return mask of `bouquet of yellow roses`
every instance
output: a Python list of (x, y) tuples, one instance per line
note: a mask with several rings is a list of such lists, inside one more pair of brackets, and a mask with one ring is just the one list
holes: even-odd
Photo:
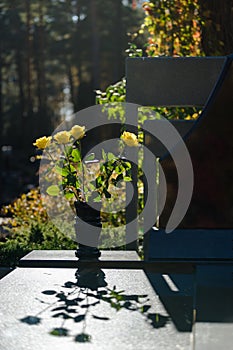
[[(95, 202), (99, 202), (103, 197), (108, 198), (112, 197), (108, 189), (112, 186), (116, 186), (121, 181), (126, 182), (131, 181), (131, 163), (122, 157), (113, 155), (115, 154), (102, 150), (102, 163), (99, 167), (100, 161), (96, 159), (93, 153), (86, 156), (83, 161), (82, 148), (82, 140), (86, 135), (86, 131), (85, 126), (75, 125), (68, 131), (61, 131), (52, 136), (48, 137), (44, 136), (37, 139), (34, 144), (39, 150), (43, 150), (43, 157), (47, 158), (50, 164), (48, 168), (46, 178), (53, 184), (48, 185), (46, 192), (52, 196), (57, 196), (62, 193), (69, 200), (73, 199), (80, 202), (88, 202), (90, 198)], [(120, 137), (124, 144), (130, 147), (137, 147), (139, 144), (137, 136), (130, 132), (124, 131)], [(54, 179), (59, 178), (54, 185)], [(97, 174), (94, 178), (93, 179), (93, 174)]]

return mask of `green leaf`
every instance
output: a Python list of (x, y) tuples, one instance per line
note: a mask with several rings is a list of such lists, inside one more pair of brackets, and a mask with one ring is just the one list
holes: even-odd
[(131, 169), (131, 163), (129, 162), (124, 162), (124, 165), (125, 169)]
[(75, 162), (79, 162), (81, 160), (81, 156), (80, 152), (76, 147), (74, 150), (73, 148), (71, 155), (72, 153), (73, 161)]
[(71, 147), (73, 146), (65, 146), (65, 156), (68, 157), (69, 157), (71, 153), (73, 148)]
[(120, 174), (122, 171), (120, 167), (121, 166), (116, 166), (115, 171), (117, 174)]
[(49, 195), (54, 196), (55, 196), (59, 195), (60, 191), (60, 190), (59, 186), (55, 185), (52, 185), (48, 187), (46, 191)]
[(85, 161), (90, 161), (95, 159), (95, 154), (93, 153), (91, 153), (85, 157)]
[(101, 196), (99, 194), (92, 200), (95, 202), (100, 202), (101, 200)]
[(89, 189), (87, 186), (84, 186), (84, 193), (88, 193)]
[(109, 161), (115, 159), (115, 155), (113, 153), (109, 152), (107, 156)]
[(107, 160), (107, 156), (104, 150), (102, 148), (102, 157), (105, 162)]
[(65, 193), (65, 198), (69, 200), (70, 199), (74, 198), (74, 193), (72, 192), (69, 192)]
[(69, 172), (67, 168), (65, 167), (62, 168), (57, 165), (56, 164), (55, 169), (56, 173), (63, 176), (67, 176)]
[(112, 301), (110, 302), (111, 308), (112, 306), (115, 310), (116, 308), (116, 311), (119, 311), (121, 309), (121, 305), (118, 303), (116, 303)]
[[(70, 172), (74, 173), (75, 175), (76, 173), (76, 168), (72, 165), (70, 163), (69, 168)], [(79, 162), (78, 164), (80, 164)], [(78, 169), (78, 166), (77, 167)]]
[(126, 182), (128, 182), (132, 181), (132, 178), (128, 176), (126, 176), (122, 179)]
[(96, 187), (99, 188), (101, 187), (104, 181), (104, 177), (101, 175), (97, 177), (96, 180)]
[(91, 191), (95, 191), (96, 188), (94, 183), (92, 182), (89, 183), (89, 188)]
[(81, 187), (80, 181), (77, 179), (76, 180), (76, 186), (74, 187), (79, 188)]

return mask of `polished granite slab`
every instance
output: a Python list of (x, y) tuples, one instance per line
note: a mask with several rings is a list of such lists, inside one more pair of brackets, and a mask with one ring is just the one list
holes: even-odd
[[(226, 264), (197, 265), (194, 273), (187, 273), (171, 274), (151, 272), (140, 269), (101, 269), (90, 265), (77, 268), (27, 267), (29, 268), (18, 267), (0, 281), (0, 350), (15, 349), (19, 350), (36, 349), (40, 350), (61, 349), (76, 349), (99, 350), (138, 349), (147, 350), (151, 349), (182, 350), (219, 350), (219, 348), (230, 349), (233, 341), (233, 287), (232, 272), (233, 266), (230, 262)], [(41, 259), (46, 259), (51, 262), (60, 260), (65, 263), (66, 259), (76, 259), (73, 251), (33, 251), (23, 258), (24, 261), (33, 261), (39, 264)], [(128, 259), (138, 261), (138, 255), (134, 252), (121, 251), (117, 252), (105, 251), (102, 255), (102, 259), (111, 259), (117, 261)]]
[(179, 332), (162, 303), (149, 282), (143, 270), (94, 270), (79, 271), (79, 277), (76, 269), (30, 268), (18, 268), (0, 281), (0, 317), (1, 321), (0, 328), (0, 350), (12, 349), (23, 350), (32, 349), (36, 350), (65, 349), (85, 349), (89, 350), (99, 349), (103, 350), (154, 349), (190, 349), (192, 340), (189, 332)]
[[(69, 260), (76, 261), (78, 260), (76, 256), (75, 255), (75, 250), (52, 250), (54, 251), (48, 250), (33, 250), (33, 251), (29, 253), (21, 259), (21, 261), (30, 260), (34, 260), (32, 261), (39, 260), (52, 260), (50, 261), (57, 260), (65, 261)], [(125, 251), (121, 250), (117, 251), (105, 250), (101, 250), (101, 255), (100, 260), (139, 260), (139, 257), (136, 251)]]

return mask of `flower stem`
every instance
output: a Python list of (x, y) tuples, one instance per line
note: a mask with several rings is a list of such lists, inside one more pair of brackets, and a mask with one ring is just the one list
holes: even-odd
[(84, 201), (86, 201), (85, 194), (84, 184), (85, 172), (84, 165), (82, 159), (82, 154), (81, 141), (79, 141), (78, 146), (80, 154), (81, 163), (82, 179), (82, 189), (83, 197)]

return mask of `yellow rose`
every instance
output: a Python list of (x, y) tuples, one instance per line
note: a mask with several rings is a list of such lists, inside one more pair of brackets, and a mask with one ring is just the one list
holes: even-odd
[(57, 144), (67, 144), (69, 142), (70, 138), (70, 133), (67, 131), (61, 131), (54, 135), (54, 139), (59, 143)]
[(198, 113), (194, 113), (192, 116), (192, 119), (196, 119), (200, 116), (199, 115)]
[(37, 139), (33, 145), (37, 147), (39, 149), (44, 149), (48, 146), (49, 146), (51, 139), (51, 137), (48, 137), (44, 136), (42, 137)]
[(70, 134), (76, 139), (74, 140), (78, 140), (84, 137), (85, 133), (85, 126), (83, 126), (75, 125), (75, 127), (74, 125), (70, 131)]
[(133, 133), (127, 132), (125, 130), (121, 136), (121, 138), (127, 146), (131, 147), (135, 147), (138, 146), (139, 143), (136, 135)]

